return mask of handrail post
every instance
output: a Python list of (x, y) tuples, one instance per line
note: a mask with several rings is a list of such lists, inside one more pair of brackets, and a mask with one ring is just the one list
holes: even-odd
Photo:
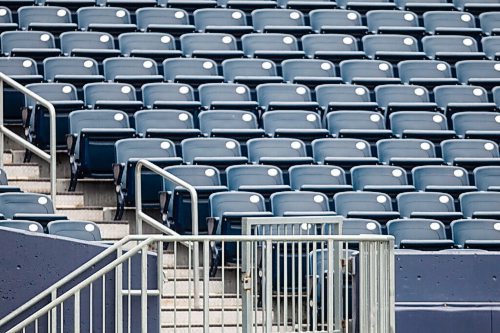
[(4, 152), (4, 134), (2, 130), (4, 123), (4, 108), (3, 87), (3, 79), (4, 78), (0, 77), (0, 157), (1, 155), (0, 162), (0, 168), (3, 168), (4, 164), (4, 160), (3, 156)]

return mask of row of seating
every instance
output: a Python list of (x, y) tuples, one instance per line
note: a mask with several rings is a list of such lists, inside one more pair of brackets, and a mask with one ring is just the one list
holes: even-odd
[(362, 25), (361, 15), (355, 11), (318, 9), (310, 12), (307, 18), (301, 11), (289, 9), (259, 9), (252, 11), (248, 21), (243, 11), (234, 9), (219, 9), (205, 8), (196, 10), (193, 14), (194, 25), (190, 25), (189, 16), (185, 11), (178, 9), (165, 9), (155, 8), (139, 9), (136, 14), (136, 26), (130, 14), (125, 8), (109, 7), (84, 7), (77, 11), (78, 24), (72, 22), (71, 13), (67, 8), (55, 6), (43, 7), (26, 6), (18, 9), (18, 25), (13, 21), (11, 11), (5, 7), (0, 7), (0, 30), (46, 30), (52, 33), (77, 30), (92, 31), (109, 30), (109, 25), (113, 23), (112, 32), (117, 33), (134, 30), (147, 31), (152, 24), (157, 32), (160, 26), (164, 33), (169, 31), (169, 25), (183, 26), (180, 30), (175, 27), (170, 28), (177, 34), (181, 32), (222, 32), (239, 36), (250, 32), (287, 33), (300, 36), (314, 32), (318, 33), (345, 32), (347, 27), (353, 27), (351, 31), (359, 35), (370, 33), (403, 33), (412, 35), (435, 34), (463, 34), (475, 36), (490, 35), (500, 30), (500, 12), (492, 12), (484, 13), (479, 16), (480, 28), (476, 27), (475, 18), (471, 13), (444, 11), (430, 11), (423, 14), (423, 26), (419, 26), (419, 17), (411, 11), (373, 10), (366, 13), (367, 26)]
[[(100, 230), (97, 224), (93, 222), (85, 221), (60, 220), (49, 222), (46, 227), (46, 233), (50, 235), (67, 237), (80, 240), (89, 241), (102, 241)], [(17, 229), (38, 233), (44, 233), (44, 229), (41, 224), (35, 221), (21, 220), (0, 220), (0, 227), (6, 228)]]

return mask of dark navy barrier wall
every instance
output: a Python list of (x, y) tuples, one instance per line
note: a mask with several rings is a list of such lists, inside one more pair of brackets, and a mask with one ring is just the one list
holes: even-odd
[[(38, 294), (98, 254), (105, 249), (105, 245), (76, 241), (66, 238), (47, 235), (38, 235), (21, 231), (13, 231), (12, 229), (0, 228), (0, 319)], [(114, 331), (114, 293), (115, 281), (114, 272), (106, 274), (105, 282), (106, 286), (105, 321), (106, 331)], [(94, 284), (93, 293), (93, 332), (102, 331), (102, 280)], [(148, 332), (158, 332), (158, 310), (159, 304), (155, 297), (150, 297), (148, 305)], [(81, 332), (89, 332), (89, 291), (81, 293)], [(153, 253), (148, 256), (148, 287), (152, 289), (157, 287), (156, 274), (157, 270), (156, 257)], [(140, 299), (132, 296), (132, 332), (140, 332)], [(58, 293), (61, 294), (97, 271), (117, 257), (112, 255), (88, 271), (82, 278), (71, 282)], [(139, 285), (141, 268), (139, 256), (134, 256), (131, 265), (132, 286)], [(65, 332), (72, 332), (72, 322), (69, 315), (64, 315)], [(0, 332), (4, 332), (7, 328), (23, 319), (19, 317), (6, 327), (0, 327)], [(72, 310), (71, 303), (66, 303), (65, 312), (69, 314)], [(48, 303), (48, 299), (39, 304), (37, 309), (42, 307)]]

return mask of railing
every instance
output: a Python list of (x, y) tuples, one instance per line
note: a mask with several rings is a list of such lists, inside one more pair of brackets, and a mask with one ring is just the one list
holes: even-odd
[[(107, 323), (106, 331), (119, 332), (156, 332), (200, 329), (205, 333), (228, 330), (245, 333), (258, 332), (329, 332), (394, 333), (394, 281), (393, 240), (391, 236), (368, 235), (352, 236), (322, 235), (210, 236), (128, 236), (121, 245), (114, 246), (117, 258), (10, 329), (5, 333), (30, 332), (103, 332)], [(202, 255), (202, 292), (204, 307), (198, 310), (192, 294), (194, 282), (191, 273), (194, 247), (187, 248), (180, 243), (199, 243)], [(148, 280), (148, 249), (155, 249), (157, 253), (157, 283), (153, 286)], [(116, 279), (111, 301), (105, 302), (102, 292), (106, 274), (114, 274)], [(218, 263), (220, 275), (210, 280), (211, 260), (215, 243), (219, 248), (222, 260)], [(130, 262), (134, 257), (140, 258), (142, 277), (134, 281), (130, 276)], [(166, 296), (163, 310), (150, 302), (160, 301), (161, 295)], [(349, 253), (348, 248), (359, 242), (359, 253)], [(249, 294), (252, 300), (251, 307), (244, 302), (242, 294)], [(134, 242), (130, 250), (121, 253), (126, 242)], [(169, 244), (169, 253), (163, 254), (163, 246)], [(162, 268), (164, 263), (168, 266), (164, 277)], [(243, 265), (241, 259), (245, 257), (251, 258)], [(112, 312), (115, 321), (106, 319)], [(361, 301), (355, 304), (350, 299)]]
[[(57, 181), (56, 174), (56, 115), (55, 110), (52, 104), (43, 98), (28, 89), (5, 74), (0, 72), (0, 156), (4, 151), (4, 136), (5, 136), (38, 156), (48, 163), (50, 167), (50, 184), (51, 188), (50, 193), (54, 206), (56, 202), (56, 183)], [(49, 154), (34, 145), (5, 127), (4, 122), (4, 98), (3, 93), (4, 87), (4, 83), (37, 101), (37, 102), (48, 110), (50, 118), (50, 145)], [(3, 157), (0, 160), (0, 167), (3, 167)]]

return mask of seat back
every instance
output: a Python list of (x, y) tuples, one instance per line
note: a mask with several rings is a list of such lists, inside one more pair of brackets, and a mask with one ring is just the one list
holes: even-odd
[(415, 158), (432, 158), (436, 157), (434, 144), (431, 141), (419, 139), (384, 139), (377, 142), (377, 148), (379, 160), (385, 163), (389, 163), (392, 158), (402, 157)]
[(364, 52), (369, 56), (374, 57), (377, 52), (415, 52), (419, 51), (418, 46), (417, 40), (413, 37), (405, 35), (367, 35), (362, 38)]
[(77, 49), (96, 50), (114, 50), (114, 42), (113, 38), (110, 34), (103, 32), (65, 32), (60, 35), (61, 50), (64, 55), (71, 55), (72, 52)]
[(438, 52), (477, 52), (478, 50), (477, 42), (473, 38), (465, 36), (427, 36), (422, 39), (422, 43), (424, 52), (430, 57), (434, 57)]
[(461, 135), (465, 137), (468, 131), (500, 131), (500, 114), (493, 112), (461, 112), (453, 115), (452, 117), (453, 123), (453, 127), (457, 134)]
[(54, 82), (56, 75), (99, 75), (99, 71), (97, 62), (93, 59), (84, 57), (51, 57), (45, 59), (43, 63), (44, 65), (44, 76), (45, 80)]
[(390, 78), (394, 77), (393, 69), (392, 65), (388, 62), (379, 60), (345, 60), (340, 63), (340, 70), (342, 79), (346, 82), (352, 82), (353, 79), (358, 78)]
[(252, 192), (240, 192), (221, 192), (212, 194), (209, 198), (211, 210), (211, 217), (217, 217), (221, 220), (223, 215), (226, 213), (254, 213), (265, 212), (266, 210), (264, 198), (260, 194)]
[(469, 60), (467, 61), (461, 61), (456, 63), (457, 79), (462, 83), (467, 84), (470, 78), (493, 78), (500, 79), (500, 62), (496, 61), (476, 60)]
[(320, 31), (323, 26), (346, 26), (344, 27), (353, 26), (362, 26), (361, 17), (358, 12), (351, 10), (335, 9), (331, 10), (327, 9), (318, 9), (310, 12), (309, 15), (312, 28), (317, 31)]
[(455, 244), (463, 247), (467, 241), (500, 241), (500, 223), (498, 220), (480, 219), (462, 219), (451, 222), (451, 227), (453, 239)]
[(239, 144), (236, 140), (223, 138), (191, 138), (183, 140), (181, 144), (182, 148), (182, 155), (185, 163), (193, 163), (196, 157), (237, 157), (241, 156), (241, 149)]
[(83, 7), (77, 10), (78, 21), (78, 25), (79, 29), (84, 30), (88, 30), (90, 24), (130, 24), (131, 22), (130, 13), (126, 9), (118, 7)]
[(301, 140), (285, 138), (258, 138), (247, 141), (248, 153), (248, 157), (251, 162), (258, 163), (262, 157), (276, 157), (280, 158), (291, 157), (289, 158), (303, 157), (307, 156), (305, 144)]
[(119, 36), (119, 40), (120, 50), (123, 55), (128, 56), (132, 51), (139, 50), (147, 50), (158, 51), (175, 50), (175, 41), (173, 36), (169, 34), (165, 33), (160, 33), (148, 32), (147, 34), (141, 33), (124, 33)]
[(275, 135), (275, 131), (279, 129), (287, 129), (308, 130), (321, 129), (321, 119), (315, 112), (299, 111), (273, 111), (273, 112), (265, 112), (262, 118), (265, 132), (269, 135)]
[(437, 192), (409, 192), (407, 193), (402, 193), (397, 196), (397, 199), (399, 211), (402, 217), (410, 218), (413, 212), (453, 212), (455, 211), (453, 198), (449, 194)]
[(222, 33), (190, 33), (182, 35), (180, 39), (182, 50), (184, 55), (188, 56), (192, 56), (194, 51), (201, 50), (226, 51), (233, 51), (238, 49), (236, 44), (236, 40), (233, 35)]
[(310, 34), (302, 37), (302, 43), (304, 52), (310, 57), (314, 57), (315, 53), (319, 51), (330, 51), (334, 52), (353, 51), (358, 51), (358, 48), (356, 40), (353, 36), (345, 34)]
[(206, 27), (221, 26), (226, 26), (230, 27), (239, 26), (247, 26), (247, 22), (245, 14), (243, 11), (234, 9), (206, 8), (196, 10), (193, 14), (196, 28), (199, 31), (205, 31)]
[(304, 26), (305, 24), (304, 15), (300, 11), (289, 9), (258, 9), (253, 11), (251, 15), (253, 24), (254, 30), (258, 32), (263, 32), (267, 27), (272, 26)]
[(452, 163), (457, 158), (495, 158), (499, 157), (498, 145), (494, 142), (489, 140), (475, 139), (459, 140), (461, 139), (453, 139), (451, 140), (446, 140), (441, 143), (443, 158), (447, 163)]
[(265, 106), (272, 102), (307, 102), (311, 101), (311, 97), (309, 88), (307, 86), (299, 84), (281, 84), (265, 83), (267, 84), (262, 84), (257, 87), (256, 91), (259, 104)]
[(461, 194), (459, 198), (460, 202), (461, 209), (464, 216), (468, 218), (474, 217), (474, 213), (479, 212), (498, 212), (500, 205), (500, 192), (470, 192)]
[(468, 186), (469, 184), (468, 175), (466, 170), (460, 167), (452, 166), (420, 166), (415, 168), (412, 170), (413, 182), (417, 190), (421, 191), (425, 191), (428, 186)]
[(403, 83), (410, 83), (411, 79), (425, 78), (432, 79), (432, 78), (439, 79), (452, 78), (451, 68), (446, 62), (434, 60), (406, 60), (398, 63), (399, 77)]
[(370, 102), (370, 95), (369, 91), (366, 87), (359, 85), (330, 84), (329, 84), (317, 86), (315, 90), (316, 94), (316, 99), (321, 106), (326, 107), (331, 101), (340, 102), (344, 102), (361, 103)]
[(479, 191), (487, 191), (490, 186), (496, 187), (500, 186), (500, 166), (485, 166), (483, 167), (479, 167), (474, 170), (475, 185)]
[(233, 102), (246, 101), (251, 101), (251, 96), (249, 88), (246, 86), (241, 84), (225, 83), (206, 83), (208, 84), (203, 84), (198, 87), (199, 94), (201, 103), (203, 107), (209, 108), (212, 102), (219, 101), (229, 101)]
[(285, 81), (292, 82), (299, 77), (335, 77), (336, 75), (335, 65), (332, 62), (324, 60), (304, 59), (289, 59), (282, 62), (282, 67), (283, 77)]
[(152, 111), (146, 110), (139, 111), (134, 114), (136, 132), (144, 135), (148, 130), (155, 129), (190, 129), (194, 128), (192, 115), (184, 111), (176, 110), (156, 110)]
[(54, 214), (54, 207), (50, 197), (41, 194), (27, 193), (4, 193), (0, 195), (0, 213), (7, 219), (12, 219), (17, 214)]
[(459, 12), (443, 11), (430, 11), (423, 14), (423, 18), (426, 31), (430, 33), (433, 33), (437, 30), (435, 29), (444, 27), (449, 28), (475, 28), (475, 19), (473, 15), (468, 13)]
[(315, 185), (324, 186), (333, 185), (331, 186), (339, 185), (343, 185), (347, 184), (344, 170), (336, 166), (322, 165), (299, 165), (291, 167), (289, 170), (290, 184), (293, 190), (300, 190), (302, 186), (307, 185), (313, 186)]
[(165, 79), (170, 81), (174, 81), (177, 75), (208, 76), (213, 76), (218, 75), (217, 65), (213, 60), (201, 58), (174, 58), (170, 59), (166, 59), (163, 63), (163, 68)]
[(246, 56), (253, 57), (256, 51), (298, 51), (299, 49), (297, 41), (295, 37), (291, 35), (286, 34), (270, 33), (256, 33), (254, 34), (247, 34), (242, 37), (242, 44), (243, 50)]
[(69, 10), (63, 7), (53, 6), (41, 7), (29, 6), (18, 8), (18, 15), (19, 27), (24, 30), (28, 30), (31, 23), (52, 23), (56, 24), (67, 23), (71, 23), (71, 14)]
[(312, 142), (313, 154), (314, 160), (318, 163), (323, 162), (326, 157), (371, 157), (370, 145), (365, 140), (355, 139), (317, 139)]
[(39, 31), (7, 31), (0, 34), (0, 38), (2, 53), (9, 56), (13, 49), (48, 49), (55, 48), (55, 41), (54, 37), (51, 33)]
[(277, 76), (277, 71), (275, 63), (272, 61), (264, 59), (228, 59), (222, 62), (224, 77), (227, 82), (234, 82), (237, 77), (250, 76), (261, 76), (259, 77)]
[(120, 129), (129, 128), (129, 120), (127, 114), (122, 111), (110, 110), (86, 110), (82, 111), (74, 111), (69, 114), (69, 133), (78, 135), (83, 128), (99, 128)]
[(48, 233), (52, 235), (59, 236), (67, 237), (77, 239), (85, 241), (102, 241), (100, 230), (97, 224), (93, 222), (85, 221), (63, 221), (53, 221), (48, 223), (47, 227)]
[(402, 136), (405, 130), (429, 130), (433, 131), (440, 130), (446, 130), (448, 129), (446, 116), (435, 112), (409, 111), (401, 111), (390, 114), (390, 118), (391, 128), (394, 134)]
[(128, 76), (142, 76), (146, 77), (152, 75), (157, 75), (158, 71), (156, 63), (154, 60), (148, 58), (134, 57), (126, 58), (119, 57), (115, 58), (108, 58), (103, 61), (103, 68), (105, 76), (107, 80), (115, 80), (119, 76), (125, 75)]
[(364, 211), (385, 212), (392, 211), (392, 205), (390, 197), (386, 194), (377, 192), (341, 192), (334, 195), (335, 211), (339, 215), (347, 216), (349, 212), (358, 211)]
[(445, 228), (441, 221), (429, 219), (398, 219), (387, 222), (387, 234), (395, 237), (395, 245), (399, 246), (402, 240), (420, 240), (424, 241), (435, 240), (446, 240)]
[(379, 28), (384, 27), (418, 27), (418, 17), (413, 12), (407, 11), (381, 10), (373, 10), (366, 13), (367, 25), (369, 30), (373, 32), (377, 32)]
[(377, 102), (380, 107), (387, 108), (390, 103), (425, 103), (430, 101), (429, 96), (427, 89), (421, 86), (410, 85), (384, 85), (375, 87), (375, 93)]
[(356, 166), (351, 169), (351, 174), (353, 189), (362, 191), (366, 188), (364, 187), (370, 185), (383, 186), (397, 186), (408, 185), (407, 174), (403, 168), (392, 166)]
[(335, 111), (327, 114), (328, 131), (333, 135), (338, 136), (341, 130), (350, 129), (379, 130), (385, 129), (385, 118), (377, 112), (369, 111)]
[(186, 11), (176, 8), (141, 8), (136, 11), (136, 19), (138, 28), (143, 31), (146, 31), (150, 25), (189, 25), (189, 17)]
[(271, 194), (271, 201), (272, 211), (275, 216), (285, 216), (289, 213), (306, 212), (329, 212), (328, 199), (324, 194), (318, 192), (300, 191), (291, 191), (289, 192), (282, 192)]
[(238, 191), (241, 186), (267, 186), (284, 185), (282, 171), (278, 168), (266, 165), (237, 165), (235, 166), (231, 166), (226, 169), (227, 178), (227, 182), (229, 190)]
[(180, 101), (178, 102), (194, 101), (194, 92), (192, 87), (188, 85), (184, 84), (176, 83), (150, 83), (142, 86), (142, 93), (144, 105), (148, 107), (148, 108), (152, 108), (156, 101)]
[(257, 119), (253, 113), (245, 111), (240, 111), (223, 110), (219, 111), (211, 111), (201, 112), (199, 115), (199, 119), (200, 129), (202, 133), (209, 135), (213, 129), (252, 129), (257, 129), (258, 127)]
[(89, 106), (93, 106), (99, 101), (136, 101), (136, 93), (135, 89), (132, 85), (120, 83), (88, 83), (84, 87), (85, 104)]

